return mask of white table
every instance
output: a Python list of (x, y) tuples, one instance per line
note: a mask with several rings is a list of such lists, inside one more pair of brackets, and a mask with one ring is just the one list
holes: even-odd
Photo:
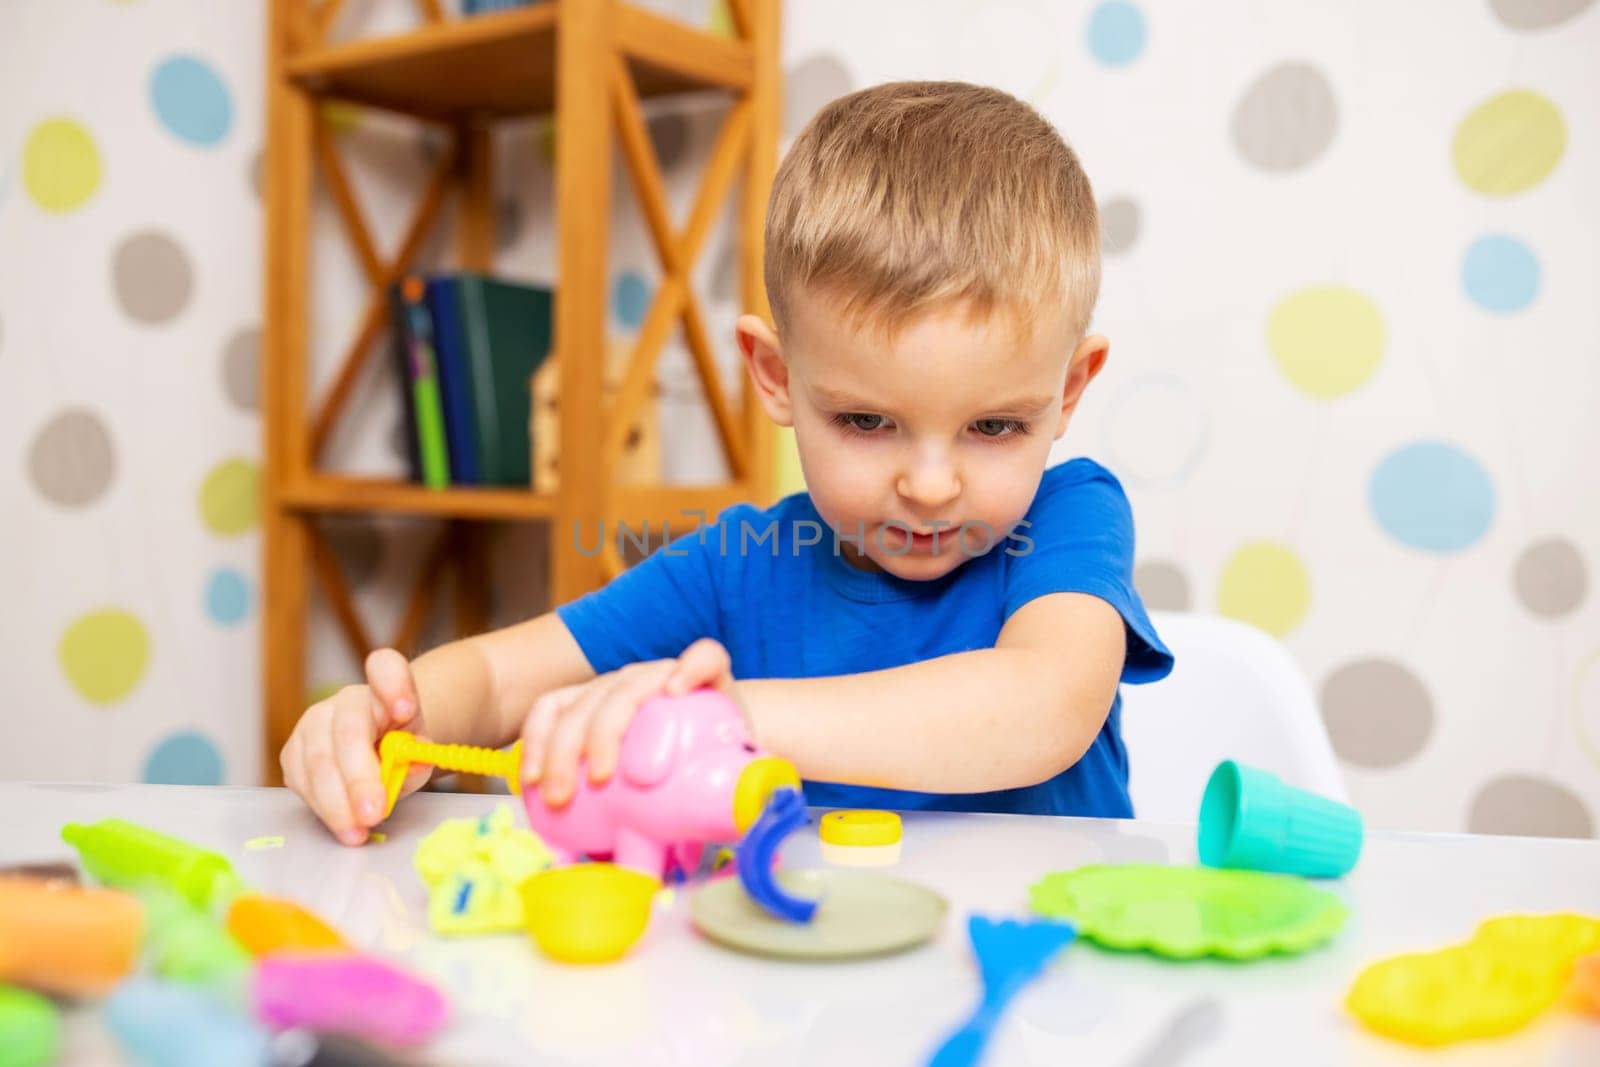
[[(353, 850), (336, 844), (294, 797), (283, 790), (0, 783), (0, 864), (73, 857), (58, 835), (61, 824), (116, 815), (227, 854), (248, 884), (306, 903), (357, 943), (435, 978), (449, 993), (460, 1015), (427, 1051), (427, 1062), (466, 1064), (881, 1065), (920, 1064), (943, 1033), (974, 1004), (980, 986), (964, 932), (968, 912), (1024, 915), (1027, 885), (1045, 872), (1096, 862), (1194, 862), (1193, 828), (1135, 822), (982, 815), (907, 815), (902, 859), (891, 872), (939, 889), (952, 907), (936, 941), (898, 956), (852, 963), (786, 964), (732, 953), (693, 932), (684, 893), (657, 911), (648, 932), (623, 962), (593, 968), (548, 962), (521, 935), (440, 941), (426, 927), (424, 889), (410, 866), (415, 843), (441, 818), (479, 815), (507, 798), (420, 793), (405, 800), (385, 827), (388, 841)], [(1380, 956), (1464, 939), (1480, 919), (1499, 913), (1577, 910), (1600, 914), (1600, 842), (1373, 833), (1356, 872), (1334, 887), (1353, 906), (1351, 920), (1334, 943), (1307, 956), (1241, 965), (1212, 962), (1173, 964), (1074, 944), (1051, 971), (1014, 1002), (985, 1061), (990, 1064), (1141, 1065), (1175, 1018), (1210, 1001), (1221, 1022), (1213, 1040), (1176, 1059), (1157, 1057), (1165, 1066), (1267, 1064), (1600, 1064), (1600, 1024), (1557, 1009), (1518, 1035), (1428, 1055), (1370, 1035), (1341, 1011), (1344, 992), (1362, 965)], [(118, 1063), (115, 1047), (90, 1008), (70, 1018), (66, 1038), (67, 1063)], [(815, 831), (800, 831), (785, 846), (786, 865), (820, 866)], [(246, 842), (269, 834), (285, 838), (282, 848), (247, 851)]]

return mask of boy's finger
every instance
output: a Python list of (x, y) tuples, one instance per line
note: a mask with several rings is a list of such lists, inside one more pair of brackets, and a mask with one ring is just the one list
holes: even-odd
[(379, 707), (382, 717), (376, 719), (379, 729), (404, 726), (415, 718), (419, 708), (418, 697), (408, 661), (400, 652), (391, 648), (373, 650), (365, 662), (365, 671), (368, 683)]
[(545, 756), (550, 736), (563, 709), (573, 701), (582, 690), (586, 682), (547, 692), (536, 700), (523, 725), (522, 738), (523, 748), (521, 774), (524, 786), (541, 781), (545, 763)]
[(662, 692), (665, 676), (674, 668), (670, 660), (656, 670), (639, 673), (611, 689), (603, 702), (598, 705), (588, 725), (588, 737), (585, 745), (589, 780), (597, 785), (614, 775), (618, 763), (622, 738), (643, 703)]
[(374, 746), (375, 736), (371, 717), (367, 708), (361, 707), (358, 691), (353, 691), (353, 698), (335, 707), (331, 732), (334, 758), (345, 786), (350, 806), (358, 825), (368, 827), (375, 825), (383, 818), (386, 796), (380, 777), (380, 769)]
[(720, 685), (723, 679), (731, 674), (731, 658), (725, 647), (713, 638), (702, 638), (691, 644), (678, 659), (676, 666), (666, 683), (665, 691), (672, 695), (679, 695), (703, 685), (712, 684)]
[(297, 729), (286, 743), (280, 753), (280, 766), (285, 786), (304, 801), (310, 800), (306, 795), (303, 773), (301, 750), (301, 732)]
[(549, 739), (544, 761), (541, 789), (547, 804), (560, 807), (571, 798), (588, 734), (588, 725), (608, 694), (617, 688), (619, 678), (610, 675), (602, 684), (590, 684), (561, 715)]
[(346, 844), (359, 844), (366, 834), (354, 826), (345, 786), (332, 750), (330, 734), (320, 741), (309, 739), (306, 743), (305, 771), (311, 796), (307, 799), (316, 813), (340, 841)]
[[(401, 797), (407, 796), (419, 789), (428, 782), (434, 772), (434, 768), (430, 765), (413, 765), (403, 782), (399, 795)], [(387, 799), (385, 795), (385, 804)]]

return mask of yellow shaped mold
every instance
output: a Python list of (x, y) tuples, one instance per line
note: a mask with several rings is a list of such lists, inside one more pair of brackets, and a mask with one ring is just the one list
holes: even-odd
[(1431, 952), (1399, 955), (1371, 964), (1357, 977), (1347, 997), (1346, 1008), (1374, 1032), (1419, 1045), (1438, 1045), (1511, 1033), (1530, 1022), (1560, 998), (1578, 958), (1600, 947), (1600, 919), (1572, 914), (1502, 916), (1482, 923), (1468, 942)]

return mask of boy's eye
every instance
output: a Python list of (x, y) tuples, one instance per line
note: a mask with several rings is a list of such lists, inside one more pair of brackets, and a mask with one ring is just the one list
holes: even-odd
[(886, 424), (887, 420), (882, 415), (855, 413), (844, 413), (834, 417), (834, 421), (845, 428), (862, 432), (870, 432), (880, 429)]
[(1026, 432), (1026, 425), (1019, 420), (1013, 419), (990, 418), (977, 420), (974, 424), (981, 436), (996, 438)]

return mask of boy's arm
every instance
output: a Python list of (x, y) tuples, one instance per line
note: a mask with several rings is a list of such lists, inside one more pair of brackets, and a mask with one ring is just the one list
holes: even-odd
[(747, 680), (735, 683), (760, 745), (793, 761), (803, 778), (928, 792), (969, 793), (1020, 787), (1044, 781), (1077, 762), (1098, 734), (1113, 702), (1127, 653), (1124, 618), (1105, 599), (1082, 593), (1056, 593), (1037, 598), (1017, 609), (1005, 623), (994, 648), (952, 654), (892, 669), (824, 678)]
[(590, 680), (596, 676), (576, 640), (553, 611), (524, 622), (442, 645), (413, 660), (411, 667), (428, 735), (440, 742), (500, 746), (514, 740), (535, 700), (545, 692)]

